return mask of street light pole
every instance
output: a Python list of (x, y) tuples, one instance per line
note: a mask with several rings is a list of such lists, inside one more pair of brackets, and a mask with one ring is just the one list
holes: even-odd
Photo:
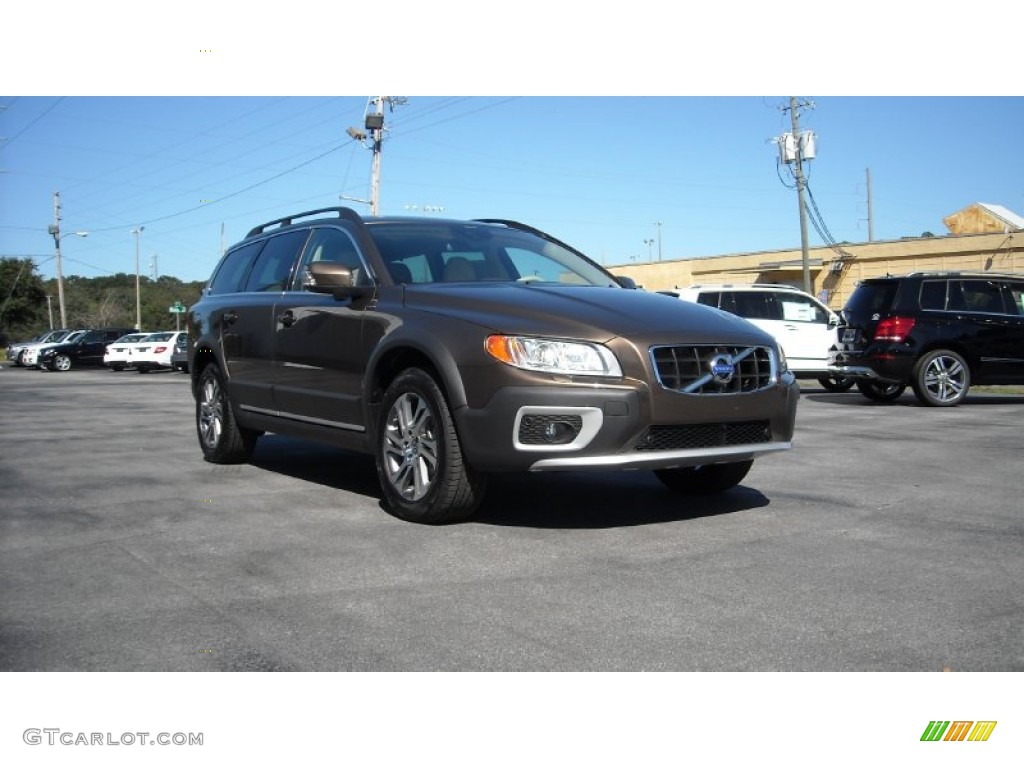
[(139, 237), (145, 226), (140, 226), (131, 230), (130, 234), (135, 235), (135, 261), (136, 283), (136, 330), (141, 332), (141, 305), (139, 250)]

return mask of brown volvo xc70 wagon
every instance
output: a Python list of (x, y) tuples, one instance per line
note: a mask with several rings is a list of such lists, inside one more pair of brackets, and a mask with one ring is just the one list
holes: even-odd
[(756, 457), (790, 448), (799, 390), (774, 339), (739, 317), (627, 286), (575, 249), (531, 227), (505, 220), (462, 221), (420, 218), (363, 217), (344, 207), (301, 213), (259, 226), (226, 253), (188, 316), (189, 356), (199, 442), (206, 460), (219, 463), (247, 461), (260, 434), (273, 432), (314, 439), (374, 455), (386, 505), (398, 518), (438, 524), (468, 519), (483, 498), (488, 473), (504, 471), (650, 469), (669, 487), (683, 493), (718, 493), (742, 481)]

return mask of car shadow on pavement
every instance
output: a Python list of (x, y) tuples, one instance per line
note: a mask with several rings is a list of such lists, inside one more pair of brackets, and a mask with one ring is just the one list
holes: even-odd
[(381, 495), (373, 457), (328, 446), (318, 443), (269, 433), (260, 438), (249, 463), (255, 467), (340, 490), (380, 499)]
[[(671, 492), (649, 471), (622, 472), (570, 472), (497, 474), (490, 477), (486, 497), (473, 518), (472, 523), (498, 526), (573, 529), (596, 529), (647, 525), (728, 514), (767, 506), (771, 502), (757, 490), (741, 485), (721, 494), (706, 496), (686, 496)], [(260, 439), (249, 463), (255, 467), (324, 486), (380, 500), (382, 496), (372, 456), (349, 452), (312, 442), (278, 435), (266, 435)]]
[(686, 496), (669, 491), (651, 472), (594, 472), (497, 474), (491, 478), (486, 498), (472, 522), (500, 526), (572, 529), (596, 529), (647, 525), (722, 515), (766, 506), (771, 502), (756, 489), (741, 485), (721, 494), (705, 496)]
[[(801, 392), (801, 398), (817, 402), (856, 407), (915, 407), (927, 409), (932, 409), (918, 400), (913, 393), (908, 391), (895, 400), (891, 401), (874, 401), (856, 392), (840, 393), (814, 392)], [(1018, 395), (992, 394), (973, 394), (969, 393), (957, 407), (968, 407), (1002, 405), (1017, 405), (1024, 404), (1024, 396)]]

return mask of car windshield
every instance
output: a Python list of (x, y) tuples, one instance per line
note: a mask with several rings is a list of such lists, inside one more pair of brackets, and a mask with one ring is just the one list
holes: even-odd
[(394, 281), (402, 283), (505, 282), (538, 283), (584, 286), (619, 286), (611, 275), (578, 253), (534, 234), (505, 226), (485, 223), (407, 220), (366, 223)]
[(71, 333), (60, 341), (63, 343), (72, 343), (77, 341), (85, 335), (88, 331), (82, 330)]
[(170, 339), (175, 333), (155, 333), (150, 335), (146, 339), (146, 341), (166, 341)]
[(129, 334), (121, 337), (117, 339), (115, 343), (129, 343), (133, 342), (138, 341), (146, 337), (146, 334)]

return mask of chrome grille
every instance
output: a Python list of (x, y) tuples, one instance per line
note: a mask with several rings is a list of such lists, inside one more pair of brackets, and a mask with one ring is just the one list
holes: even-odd
[(690, 425), (656, 425), (647, 429), (634, 446), (635, 451), (664, 451), (697, 449), (763, 443), (771, 442), (771, 429), (768, 421), (751, 421), (749, 422), (717, 423)]
[(650, 354), (659, 383), (666, 389), (689, 394), (736, 394), (753, 392), (767, 388), (775, 382), (774, 353), (770, 347), (756, 347), (721, 345), (652, 346)]

